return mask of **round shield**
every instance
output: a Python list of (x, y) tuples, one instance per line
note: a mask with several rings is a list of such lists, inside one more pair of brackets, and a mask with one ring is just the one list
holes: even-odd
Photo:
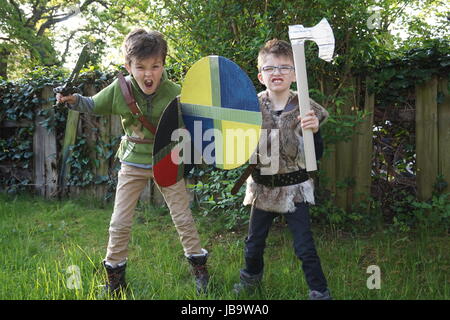
[(231, 169), (241, 166), (247, 162), (257, 146), (260, 134), (262, 120), (256, 91), (251, 81), (247, 75), (240, 67), (230, 60), (220, 56), (208, 56), (195, 63), (188, 72), (182, 85), (182, 89), (180, 98), (182, 115), (185, 125), (191, 136), (193, 147), (195, 151), (193, 159), (189, 159), (195, 164), (204, 162), (222, 169)]

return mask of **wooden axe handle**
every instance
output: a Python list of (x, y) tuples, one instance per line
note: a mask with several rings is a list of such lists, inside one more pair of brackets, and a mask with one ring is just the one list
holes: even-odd
[[(302, 118), (311, 110), (308, 88), (308, 82), (307, 77), (305, 55), (304, 46), (304, 42), (292, 44), (294, 60), (299, 101), (300, 114)], [(302, 129), (304, 145), (305, 159), (306, 169), (308, 172), (317, 170), (313, 133), (311, 129)]]

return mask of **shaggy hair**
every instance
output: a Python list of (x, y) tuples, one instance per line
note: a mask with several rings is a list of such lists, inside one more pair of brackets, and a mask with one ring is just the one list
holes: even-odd
[(272, 39), (267, 42), (260, 50), (258, 56), (257, 63), (259, 72), (264, 63), (266, 57), (271, 54), (277, 57), (284, 56), (294, 61), (292, 48), (290, 44), (284, 40)]
[(164, 64), (167, 54), (167, 43), (164, 38), (162, 34), (156, 31), (147, 31), (144, 29), (135, 29), (128, 34), (125, 39), (123, 45), (123, 53), (125, 57), (125, 62), (130, 65), (132, 61), (141, 60), (150, 57), (158, 56), (162, 58)]

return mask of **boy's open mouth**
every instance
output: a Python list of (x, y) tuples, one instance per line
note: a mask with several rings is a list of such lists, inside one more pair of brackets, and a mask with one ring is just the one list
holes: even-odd
[(144, 84), (147, 89), (151, 88), (153, 85), (153, 81), (151, 80), (144, 80)]

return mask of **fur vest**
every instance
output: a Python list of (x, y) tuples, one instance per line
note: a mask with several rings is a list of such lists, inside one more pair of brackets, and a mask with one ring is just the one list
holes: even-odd
[[(305, 161), (303, 147), (303, 141), (300, 124), (297, 118), (299, 115), (299, 110), (298, 106), (288, 111), (284, 111), (278, 116), (272, 109), (272, 103), (268, 96), (267, 90), (258, 94), (262, 118), (262, 128), (267, 130), (267, 136), (275, 135), (275, 139), (278, 138), (279, 146), (279, 164), (277, 172), (270, 172), (274, 174), (287, 173), (297, 171), (301, 168), (305, 168)], [(266, 211), (284, 213), (295, 211), (295, 203), (306, 202), (310, 204), (314, 204), (314, 186), (312, 178), (304, 182), (299, 184), (280, 187), (268, 187), (254, 182), (251, 176), (247, 179), (246, 194), (244, 200), (244, 205), (252, 205), (257, 208)], [(319, 120), (321, 126), (325, 122), (328, 117), (328, 112), (321, 106), (311, 99), (311, 106)], [(260, 148), (270, 154), (270, 142), (271, 138), (267, 138), (267, 148)], [(266, 168), (270, 165), (262, 166), (263, 161), (257, 165), (258, 170)], [(291, 91), (289, 100), (295, 96), (296, 92)], [(260, 140), (260, 145), (265, 139), (263, 134)], [(271, 129), (280, 129), (273, 131)]]

